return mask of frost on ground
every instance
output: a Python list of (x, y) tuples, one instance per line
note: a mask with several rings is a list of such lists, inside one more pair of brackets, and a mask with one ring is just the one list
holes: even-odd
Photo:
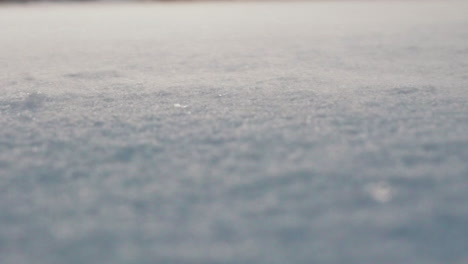
[(468, 5), (467, 1), (333, 2), (260, 3), (87, 4), (2, 5), (0, 9), (0, 260), (2, 264), (162, 263), (249, 263), (410, 264), (468, 263), (468, 185)]

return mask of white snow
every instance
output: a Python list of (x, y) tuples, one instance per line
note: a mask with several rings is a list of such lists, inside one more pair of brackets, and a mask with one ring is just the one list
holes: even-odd
[(0, 264), (164, 263), (353, 264), (372, 263), (467, 264), (468, 210), (468, 1), (315, 1), (311, 2), (113, 3), (0, 5)]

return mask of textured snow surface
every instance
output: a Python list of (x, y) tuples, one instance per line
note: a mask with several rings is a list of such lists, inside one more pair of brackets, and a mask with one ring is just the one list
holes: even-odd
[(162, 263), (349, 264), (468, 264), (468, 1), (411, 2), (335, 2), (256, 3), (80, 4), (0, 5), (0, 264)]

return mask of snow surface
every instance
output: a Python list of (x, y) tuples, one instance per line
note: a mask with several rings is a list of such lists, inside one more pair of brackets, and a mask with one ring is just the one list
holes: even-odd
[(56, 4), (0, 5), (0, 264), (162, 263), (349, 264), (411, 264), (468, 263), (468, 1), (409, 2), (336, 1), (330, 2), (123, 4)]

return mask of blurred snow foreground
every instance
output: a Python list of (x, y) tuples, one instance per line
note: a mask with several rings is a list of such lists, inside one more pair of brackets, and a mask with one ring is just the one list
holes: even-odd
[(106, 263), (257, 263), (410, 264), (468, 263), (468, 185), (468, 5), (467, 1), (410, 2), (341, 2), (124, 4), (88, 4), (0, 5), (0, 260), (1, 264)]

